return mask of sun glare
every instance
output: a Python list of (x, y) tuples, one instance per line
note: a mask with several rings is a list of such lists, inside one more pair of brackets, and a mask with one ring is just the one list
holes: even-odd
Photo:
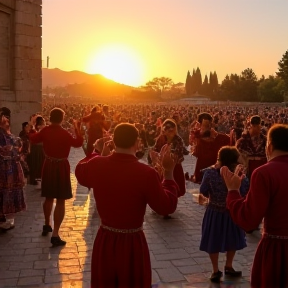
[(88, 64), (88, 72), (94, 74), (100, 74), (107, 78), (123, 84), (134, 86), (134, 87), (139, 86), (143, 83), (144, 66), (139, 56), (131, 49), (127, 47), (119, 45), (112, 45), (114, 46), (104, 47), (96, 52)]

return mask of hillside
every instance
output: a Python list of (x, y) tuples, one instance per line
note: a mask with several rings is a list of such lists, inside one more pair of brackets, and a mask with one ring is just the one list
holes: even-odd
[(81, 95), (90, 96), (95, 95), (108, 96), (117, 95), (130, 94), (133, 87), (118, 83), (108, 79), (99, 74), (89, 74), (79, 71), (63, 71), (57, 68), (53, 69), (42, 68), (42, 87), (44, 90), (47, 86), (51, 87), (65, 87), (67, 92), (71, 95)]

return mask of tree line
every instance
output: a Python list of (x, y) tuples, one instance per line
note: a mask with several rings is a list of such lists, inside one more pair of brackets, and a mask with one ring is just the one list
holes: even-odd
[(223, 101), (227, 100), (231, 101), (268, 102), (279, 102), (288, 101), (288, 49), (278, 63), (278, 71), (276, 75), (272, 75), (267, 78), (263, 75), (259, 80), (252, 68), (245, 69), (239, 74), (232, 74), (228, 75), (223, 79), (222, 83), (218, 83), (218, 77), (216, 71), (210, 72), (209, 79), (206, 74), (202, 82), (202, 76), (199, 67), (193, 69), (193, 73), (187, 72), (185, 84), (181, 83), (174, 84), (171, 78), (166, 77), (154, 78), (141, 87), (142, 91), (135, 92), (134, 90), (135, 96), (140, 96), (145, 94), (151, 98), (160, 97), (164, 94), (172, 96), (169, 98), (179, 98), (183, 97), (183, 89), (186, 97), (192, 97), (196, 95), (202, 95), (208, 97), (213, 101), (219, 100)]
[(247, 68), (239, 74), (231, 74), (226, 76), (221, 83), (218, 83), (218, 77), (216, 71), (210, 72), (209, 77), (206, 74), (203, 81), (199, 67), (187, 72), (185, 83), (174, 83), (170, 77), (156, 77), (149, 81), (143, 86), (135, 88), (106, 80), (98, 81), (94, 83), (70, 84), (64, 87), (47, 87), (43, 89), (43, 93), (50, 94), (55, 94), (54, 98), (67, 97), (78, 95), (85, 97), (112, 99), (119, 98), (131, 101), (162, 101), (166, 99), (180, 99), (186, 97), (194, 97), (197, 95), (202, 95), (207, 97), (214, 101), (228, 101), (271, 102), (288, 102), (288, 49), (278, 63), (278, 72), (266, 78), (263, 75), (259, 80), (251, 68)]

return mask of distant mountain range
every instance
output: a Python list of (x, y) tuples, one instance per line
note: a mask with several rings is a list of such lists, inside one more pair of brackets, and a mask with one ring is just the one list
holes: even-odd
[[(42, 86), (43, 88), (48, 86), (51, 87), (61, 86), (65, 86), (69, 84), (77, 84), (90, 83), (88, 84), (99, 82), (109, 82), (110, 84), (114, 83), (115, 84), (123, 85), (109, 79), (106, 78), (100, 74), (89, 74), (84, 72), (78, 71), (64, 71), (57, 68), (53, 69), (42, 68)], [(129, 87), (131, 86), (124, 85), (125, 86)]]
[(71, 71), (69, 72), (61, 70), (57, 68), (53, 69), (42, 68), (42, 88), (44, 89), (47, 87), (68, 87), (69, 92), (72, 94), (81, 94), (85, 93), (85, 95), (121, 95), (131, 93), (131, 91), (134, 87), (122, 84), (116, 82), (106, 78), (99, 74), (89, 74), (79, 71)]

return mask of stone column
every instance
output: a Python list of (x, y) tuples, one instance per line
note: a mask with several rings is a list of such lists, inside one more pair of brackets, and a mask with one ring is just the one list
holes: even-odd
[(21, 129), (21, 123), (29, 120), (31, 114), (42, 111), (42, 61), (41, 57), (42, 41), (42, 0), (0, 0), (0, 41), (2, 36), (2, 47), (0, 43), (0, 67), (4, 62), (4, 69), (0, 69), (0, 106), (7, 106), (11, 111), (11, 129), (13, 134), (18, 134)]

